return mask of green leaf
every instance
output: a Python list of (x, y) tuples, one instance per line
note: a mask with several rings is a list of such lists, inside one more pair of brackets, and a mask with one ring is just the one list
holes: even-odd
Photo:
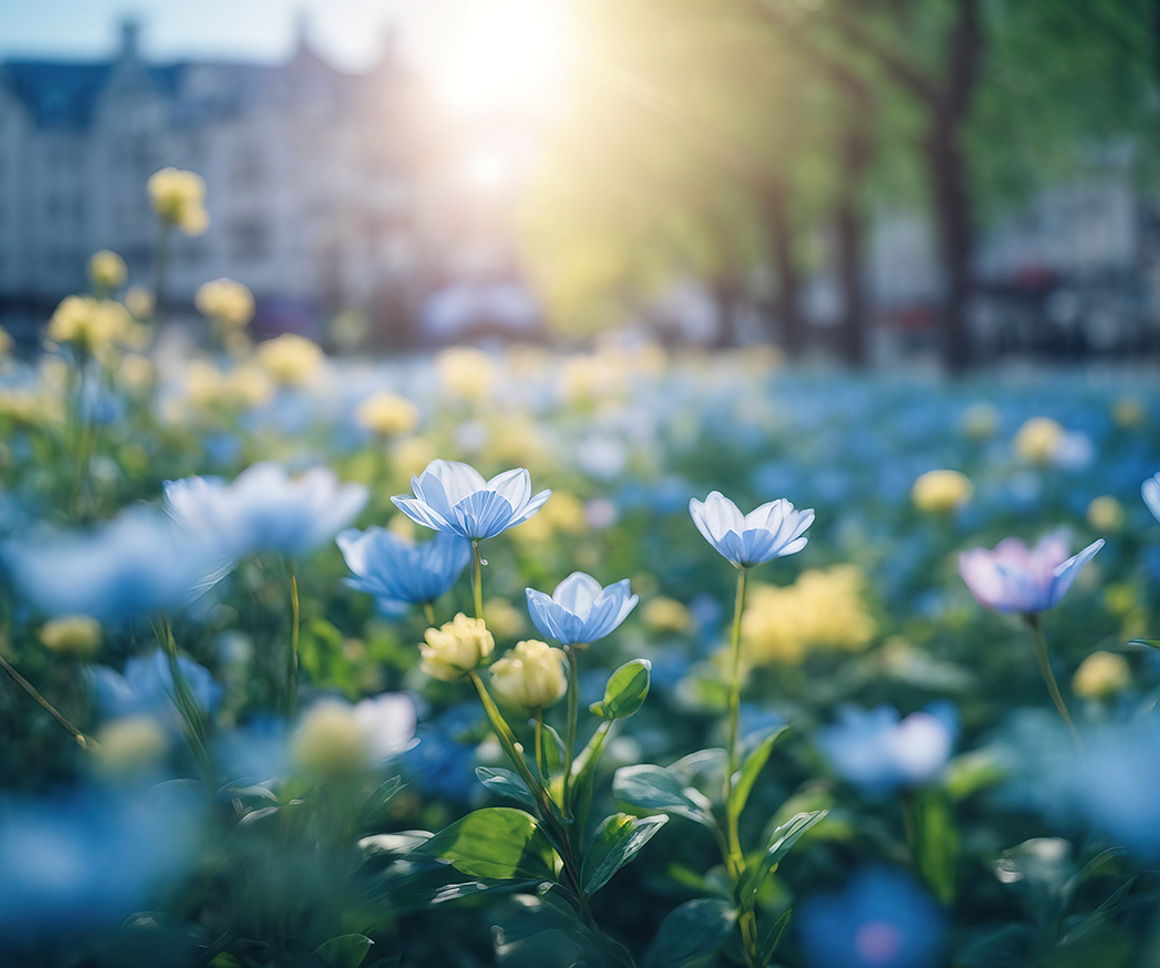
[(727, 901), (711, 898), (688, 901), (675, 909), (662, 921), (647, 963), (658, 968), (685, 968), (699, 963), (715, 954), (725, 943), (732, 932), (737, 915), (734, 906)]
[(347, 934), (330, 939), (318, 947), (313, 954), (321, 959), (332, 968), (357, 968), (364, 960), (374, 942), (369, 938), (360, 934)]
[(614, 776), (612, 787), (614, 796), (621, 801), (646, 810), (656, 810), (684, 817), (710, 827), (716, 826), (708, 799), (698, 791), (685, 785), (680, 778), (658, 766), (643, 764), (620, 768)]
[(534, 808), (536, 804), (535, 798), (522, 779), (513, 771), (501, 768), (477, 767), (475, 771), (477, 777), (488, 790), (498, 795), (514, 799), (526, 806)]
[(792, 909), (787, 909), (765, 932), (761, 940), (759, 949), (762, 955), (764, 965), (772, 961), (773, 956), (792, 915)]
[(737, 889), (737, 895), (742, 904), (747, 907), (752, 904), (758, 891), (766, 878), (789, 852), (805, 832), (825, 818), (828, 814), (828, 809), (798, 814), (786, 823), (776, 828), (765, 851), (757, 862), (748, 867)]
[(666, 815), (638, 818), (622, 813), (618, 813), (605, 818), (596, 830), (590, 852), (584, 859), (582, 876), (584, 893), (590, 896), (606, 884), (617, 871), (631, 861), (668, 820)]
[(632, 715), (640, 709), (649, 691), (651, 663), (645, 659), (634, 659), (618, 668), (608, 680), (603, 700), (590, 706), (590, 711), (603, 719), (610, 720), (624, 719)]
[(402, 777), (396, 776), (384, 782), (371, 793), (364, 804), (362, 810), (362, 821), (364, 827), (374, 827), (386, 820), (387, 809), (391, 801), (403, 785)]
[(433, 836), (419, 849), (448, 862), (458, 870), (471, 876), (504, 879), (517, 878), (553, 878), (556, 857), (534, 818), (522, 810), (506, 807), (492, 807), (474, 811)]
[(945, 904), (949, 904), (955, 897), (959, 857), (961, 850), (961, 839), (947, 799), (937, 790), (914, 796), (912, 803), (915, 843), (920, 873), (936, 897)]
[(1160, 639), (1133, 639), (1128, 642), (1127, 645), (1146, 647), (1156, 649), (1160, 649)]
[(739, 817), (745, 807), (754, 785), (761, 771), (767, 763), (775, 745), (787, 731), (789, 727), (782, 726), (764, 739), (746, 759), (733, 785), (727, 806), (728, 814), (734, 818)]

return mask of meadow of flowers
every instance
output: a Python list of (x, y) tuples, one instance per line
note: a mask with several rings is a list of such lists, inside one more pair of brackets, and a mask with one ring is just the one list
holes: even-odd
[[(799, 965), (817, 968), (1152, 965), (1160, 960), (1158, 897), (1160, 737), (1160, 615), (1160, 394), (1144, 376), (1038, 372), (944, 383), (906, 372), (865, 376), (789, 369), (763, 349), (711, 355), (614, 340), (582, 353), (524, 347), (375, 361), (331, 357), (301, 335), (251, 341), (252, 296), (229, 279), (206, 284), (196, 300), (205, 324), (178, 353), (147, 292), (130, 288), (114, 253), (92, 260), (93, 291), (61, 303), (35, 359), (0, 358), (0, 962), (6, 965), (617, 966)], [(152, 186), (163, 233), (203, 229), (198, 182), (170, 173)]]

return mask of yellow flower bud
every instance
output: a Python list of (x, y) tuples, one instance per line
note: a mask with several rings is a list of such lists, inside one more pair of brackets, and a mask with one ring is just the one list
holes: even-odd
[(128, 354), (121, 360), (118, 370), (118, 375), (123, 385), (135, 393), (143, 393), (151, 389), (157, 381), (157, 373), (155, 365), (148, 357), (137, 354)]
[(72, 295), (61, 301), (50, 320), (46, 332), (48, 338), (58, 343), (68, 343), (97, 354), (108, 349), (112, 343), (122, 340), (129, 330), (131, 319), (124, 306), (115, 301)]
[(1122, 505), (1115, 497), (1105, 495), (1093, 499), (1087, 509), (1087, 518), (1090, 525), (1096, 530), (1102, 533), (1112, 533), (1117, 532), (1123, 527), (1125, 515)]
[(204, 208), (205, 184), (202, 178), (195, 173), (168, 167), (155, 173), (149, 178), (147, 186), (155, 213), (166, 223), (177, 226), (188, 235), (200, 235), (208, 226), (208, 215)]
[(1146, 417), (1146, 411), (1140, 400), (1132, 397), (1121, 397), (1115, 401), (1112, 412), (1113, 420), (1118, 427), (1125, 428), (1131, 428), (1136, 427), (1143, 423)]
[(303, 717), (290, 740), (290, 759), (300, 772), (330, 776), (340, 776), (359, 772), (369, 765), (371, 751), (367, 735), (352, 706), (339, 701), (319, 701)]
[(490, 671), (492, 688), (498, 698), (508, 706), (529, 710), (541, 709), (552, 705), (562, 698), (568, 685), (564, 669), (565, 655), (560, 649), (550, 647), (544, 642), (537, 640), (527, 640), (520, 642), (493, 665)]
[(445, 391), (450, 395), (478, 403), (488, 395), (496, 379), (496, 374), (490, 358), (480, 350), (467, 347), (453, 347), (439, 353), (435, 361), (438, 377)]
[(955, 470), (933, 470), (923, 474), (917, 478), (912, 487), (911, 496), (916, 507), (923, 511), (939, 513), (948, 513), (958, 509), (970, 501), (974, 492), (973, 486), (966, 476)]
[(404, 397), (387, 391), (382, 391), (369, 396), (359, 407), (356, 414), (356, 420), (359, 425), (376, 434), (386, 436), (406, 434), (414, 430), (418, 423), (419, 413), (415, 405)]
[(148, 716), (131, 716), (115, 720), (102, 727), (96, 738), (97, 742), (93, 749), (99, 768), (105, 773), (118, 776), (140, 772), (156, 765), (167, 752), (168, 740), (164, 730), (156, 720)]
[(425, 645), (420, 646), (423, 659), (421, 667), (427, 674), (443, 681), (455, 681), (478, 667), (482, 661), (490, 656), (494, 648), (494, 638), (482, 619), (471, 619), (459, 612), (452, 621), (444, 624), (439, 629), (429, 628), (425, 634)]
[(1036, 417), (1028, 420), (1020, 427), (1013, 441), (1013, 448), (1019, 457), (1032, 463), (1043, 464), (1050, 462), (1065, 433), (1060, 424), (1050, 418)]
[(307, 383), (322, 363), (324, 358), (321, 348), (311, 340), (293, 333), (288, 333), (260, 343), (257, 349), (258, 361), (272, 379), (281, 385), (299, 387)]
[(651, 631), (659, 633), (681, 633), (687, 631), (691, 624), (691, 616), (686, 606), (676, 600), (665, 597), (657, 597), (647, 601), (642, 610), (642, 619), (646, 627)]
[(1131, 674), (1129, 666), (1125, 658), (1121, 655), (1104, 651), (1096, 651), (1090, 655), (1081, 663), (1072, 680), (1072, 688), (1076, 695), (1086, 698), (1108, 698), (1123, 690), (1130, 684)]
[(220, 278), (201, 285), (195, 295), (195, 305), (199, 312), (211, 319), (214, 323), (231, 330), (239, 330), (245, 327), (253, 318), (255, 311), (254, 297), (247, 286), (227, 278)]
[(90, 280), (96, 289), (109, 291), (116, 289), (123, 285), (127, 278), (127, 268), (123, 259), (116, 253), (110, 250), (102, 249), (93, 254), (88, 263), (88, 272)]
[(153, 294), (147, 290), (140, 287), (130, 287), (124, 295), (124, 303), (129, 312), (136, 318), (140, 320), (147, 320), (153, 316), (155, 308), (155, 302)]
[(50, 620), (40, 629), (39, 636), (44, 646), (54, 652), (88, 658), (96, 654), (101, 644), (101, 628), (97, 619), (84, 615), (69, 615)]
[[(404, 477), (419, 475), (438, 455), (434, 445), (422, 435), (398, 441), (391, 448), (392, 466), (394, 473)], [(516, 527), (510, 534), (516, 534), (521, 530)]]
[(507, 601), (502, 599), (490, 599), (484, 603), (484, 619), (488, 628), (502, 639), (510, 640), (515, 638), (524, 631), (525, 623), (524, 614)]

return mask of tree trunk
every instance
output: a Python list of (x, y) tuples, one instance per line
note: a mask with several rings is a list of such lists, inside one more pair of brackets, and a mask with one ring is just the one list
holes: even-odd
[(736, 347), (738, 341), (737, 322), (741, 291), (735, 279), (726, 274), (720, 274), (712, 281), (711, 288), (717, 322), (714, 344), (715, 348), (724, 349)]
[(843, 360), (851, 367), (860, 368), (866, 365), (868, 358), (867, 336), (868, 311), (864, 282), (865, 254), (865, 220), (861, 205), (860, 190), (871, 156), (870, 133), (865, 130), (860, 118), (852, 117), (844, 134), (841, 155), (841, 171), (842, 185), (834, 213), (838, 283), (842, 296), (842, 314), (839, 331), (839, 351)]
[(799, 355), (803, 349), (804, 335), (799, 309), (800, 275), (794, 252), (792, 223), (788, 211), (788, 193), (782, 181), (771, 179), (762, 194), (764, 211), (763, 215), (766, 228), (771, 265), (776, 278), (776, 289), (773, 304), (772, 335), (777, 339), (786, 355), (792, 357)]

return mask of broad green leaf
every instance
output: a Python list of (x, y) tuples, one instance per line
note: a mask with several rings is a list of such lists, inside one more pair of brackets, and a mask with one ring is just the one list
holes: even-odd
[(763, 964), (767, 964), (772, 961), (775, 951), (790, 920), (792, 913), (792, 909), (787, 909), (765, 932), (761, 940), (759, 949), (763, 958)]
[(634, 659), (615, 670), (607, 682), (603, 701), (591, 704), (590, 711), (603, 719), (614, 720), (626, 718), (632, 715), (640, 709), (649, 691), (651, 663), (645, 659)]
[(313, 954), (321, 959), (332, 968), (357, 968), (361, 965), (374, 942), (369, 938), (360, 934), (347, 934), (330, 939), (318, 947)]
[(689, 901), (674, 909), (661, 924), (648, 960), (649, 965), (658, 968), (686, 968), (712, 956), (725, 944), (733, 930), (737, 912), (732, 904), (721, 899), (709, 898)]
[(784, 726), (779, 728), (763, 740), (746, 759), (734, 782), (727, 806), (728, 814), (733, 817), (739, 817), (747, 802), (757, 778), (769, 759), (775, 745), (789, 728)]
[(433, 836), (419, 849), (445, 861), (469, 876), (504, 879), (515, 878), (552, 878), (555, 867), (555, 855), (533, 817), (524, 811), (506, 807), (491, 807), (474, 811)]
[(800, 813), (774, 831), (765, 851), (758, 860), (747, 869), (737, 889), (737, 895), (744, 907), (751, 905), (765, 879), (788, 853), (805, 832), (829, 815), (827, 809), (805, 813)]
[(1156, 649), (1160, 649), (1160, 639), (1132, 639), (1127, 644), (1129, 645), (1145, 647)]
[(947, 799), (938, 791), (931, 791), (915, 797), (911, 802), (913, 811), (915, 847), (920, 872), (936, 897), (948, 905), (955, 897), (959, 857), (961, 850), (961, 839)]
[(638, 818), (618, 812), (604, 819), (597, 829), (588, 855), (584, 858), (582, 878), (584, 893), (590, 896), (598, 890), (622, 867), (629, 863), (669, 819), (665, 816)]
[(534, 808), (536, 804), (532, 794), (522, 779), (513, 771), (501, 768), (477, 767), (475, 771), (477, 777), (480, 781), (489, 791), (518, 801), (526, 806)]
[(613, 794), (618, 800), (646, 810), (656, 810), (681, 816), (710, 827), (715, 827), (716, 823), (711, 813), (711, 803), (698, 791), (685, 785), (677, 776), (658, 766), (644, 764), (618, 769), (613, 780)]

